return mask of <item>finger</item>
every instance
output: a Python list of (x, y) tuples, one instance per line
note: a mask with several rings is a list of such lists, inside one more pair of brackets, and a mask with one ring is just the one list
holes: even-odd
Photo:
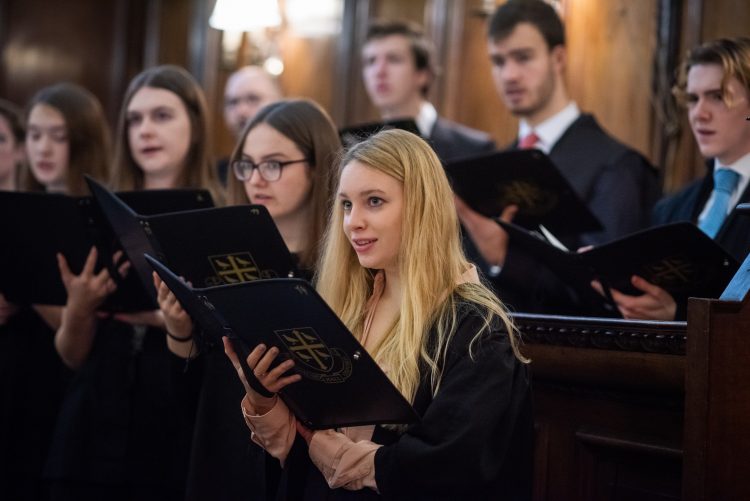
[(125, 262), (121, 264), (118, 268), (118, 272), (119, 274), (122, 278), (126, 277), (127, 274), (131, 266), (131, 262), (129, 261), (125, 261)]
[(252, 367), (255, 374), (260, 378), (264, 378), (266, 374), (270, 369), (270, 367), (280, 351), (275, 346), (268, 349), (262, 357), (256, 364), (251, 364), (251, 359), (256, 350), (255, 349), (248, 358), (248, 364)]
[(576, 253), (580, 254), (583, 253), (587, 252), (593, 249), (595, 247), (592, 245), (586, 245), (588, 246), (583, 246), (577, 249)]
[(273, 382), (281, 378), (288, 371), (294, 367), (294, 361), (290, 359), (283, 362), (277, 365), (277, 366), (267, 373), (267, 378), (269, 382)]
[(160, 287), (163, 282), (155, 271), (152, 271), (152, 278), (153, 284), (155, 288), (158, 291)]
[(602, 296), (606, 296), (602, 284), (597, 280), (592, 280), (590, 283), (591, 287)]
[(240, 367), (239, 359), (233, 347), (231, 340), (227, 337), (223, 335), (222, 340), (223, 344), (225, 353), (232, 363), (232, 365), (236, 368)]
[(302, 376), (298, 374), (294, 374), (289, 376), (281, 378), (277, 380), (269, 386), (266, 386), (268, 390), (274, 393), (277, 393), (289, 385), (299, 381), (302, 379)]
[(520, 208), (516, 205), (507, 205), (503, 210), (501, 214), (500, 219), (505, 222), (512, 222), (517, 213)]
[(66, 259), (60, 252), (56, 254), (58, 265), (60, 271), (61, 277), (64, 283), (68, 282), (72, 279), (73, 275), (72, 271), (70, 269)]
[(81, 275), (92, 275), (94, 271), (96, 264), (97, 260), (98, 252), (95, 246), (92, 246), (90, 250), (84, 265)]
[(657, 297), (662, 297), (667, 292), (658, 286), (649, 282), (643, 278), (634, 274), (631, 278), (631, 282), (633, 286), (647, 294)]
[(116, 264), (121, 260), (124, 255), (124, 253), (122, 250), (118, 250), (113, 254), (112, 259), (113, 263)]

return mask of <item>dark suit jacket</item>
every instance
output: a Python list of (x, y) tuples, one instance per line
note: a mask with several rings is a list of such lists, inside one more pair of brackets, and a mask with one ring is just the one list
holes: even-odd
[(442, 118), (438, 118), (428, 139), (430, 143), (440, 159), (444, 162), (464, 157), (477, 156), (482, 154), (491, 152), (495, 150), (495, 144), (488, 134)]
[[(713, 189), (713, 161), (709, 161), (708, 172), (703, 178), (692, 183), (682, 190), (660, 201), (653, 210), (652, 223), (658, 225), (682, 221), (689, 221), (697, 224), (698, 217), (703, 209)], [(732, 211), (727, 217), (715, 238), (717, 242), (740, 262), (744, 260), (750, 250), (750, 217)], [(739, 203), (745, 203), (750, 202), (750, 184), (740, 197)]]
[[(549, 156), (580, 197), (603, 224), (605, 230), (581, 235), (558, 236), (567, 247), (574, 250), (584, 245), (594, 245), (604, 243), (649, 226), (651, 210), (660, 193), (658, 173), (642, 155), (608, 135), (591, 114), (582, 114), (564, 133), (550, 151)], [(597, 296), (590, 294), (584, 283), (585, 292), (581, 295), (581, 284), (575, 288), (568, 287), (543, 265), (514, 247), (511, 241), (502, 273), (492, 281), (499, 296), (517, 311), (565, 314), (607, 314), (600, 310), (601, 302)]]

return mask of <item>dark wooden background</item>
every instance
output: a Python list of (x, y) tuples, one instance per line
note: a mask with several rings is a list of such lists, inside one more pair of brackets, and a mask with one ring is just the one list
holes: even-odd
[[(207, 27), (214, 0), (66, 0), (0, 0), (0, 97), (22, 104), (39, 88), (62, 79), (77, 82), (91, 89), (101, 100), (110, 119), (113, 123), (128, 80), (143, 68), (164, 62), (186, 66), (203, 84), (213, 110), (214, 138), (218, 156), (228, 153), (233, 145), (221, 116), (221, 95), (226, 78), (236, 64), (221, 63), (221, 32)], [(673, 191), (703, 173), (702, 163), (688, 130), (683, 111), (676, 108), (669, 94), (675, 63), (693, 44), (722, 36), (735, 36), (750, 33), (750, 3), (745, 0), (558, 0), (567, 25), (569, 56), (567, 76), (572, 96), (584, 110), (594, 112), (607, 129), (648, 156), (663, 171), (665, 190)], [(368, 20), (374, 17), (403, 17), (422, 23), (437, 46), (442, 75), (431, 91), (431, 98), (443, 115), (491, 133), (500, 145), (509, 142), (516, 132), (516, 121), (504, 108), (492, 85), (485, 45), (485, 10), (500, 2), (474, 0), (343, 0), (342, 28), (340, 34), (314, 38), (297, 36), (287, 25), (272, 31), (286, 68), (280, 80), (286, 95), (311, 97), (321, 103), (341, 126), (377, 118), (361, 84), (359, 49)], [(239, 55), (248, 47), (245, 39)]]

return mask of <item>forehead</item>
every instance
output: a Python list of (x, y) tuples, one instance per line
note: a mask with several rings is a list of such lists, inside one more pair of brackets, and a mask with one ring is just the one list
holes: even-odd
[(127, 107), (128, 111), (142, 111), (161, 106), (171, 107), (177, 109), (185, 109), (183, 102), (175, 93), (167, 89), (151, 87), (142, 87), (134, 93)]
[(31, 110), (28, 121), (30, 126), (37, 124), (58, 125), (65, 125), (65, 119), (61, 112), (57, 109), (44, 103), (37, 103)]
[(338, 192), (345, 193), (350, 196), (356, 196), (359, 192), (371, 190), (380, 190), (387, 193), (395, 193), (403, 191), (402, 183), (393, 177), (382, 171), (356, 160), (352, 160), (343, 167), (340, 178)]
[(515, 26), (511, 32), (505, 37), (501, 39), (488, 39), (489, 52), (498, 54), (510, 52), (516, 50), (530, 49), (539, 50), (548, 50), (546, 41), (538, 28), (532, 24), (527, 22), (521, 22)]
[(410, 54), (411, 52), (411, 47), (410, 40), (405, 35), (397, 34), (392, 34), (381, 37), (370, 39), (364, 46), (362, 52), (364, 56), (369, 56), (387, 53)]
[(238, 96), (251, 93), (268, 95), (273, 93), (273, 86), (268, 77), (258, 72), (247, 72), (235, 75), (227, 81), (225, 92), (225, 96)]
[(243, 145), (243, 153), (248, 156), (261, 158), (265, 155), (276, 153), (289, 154), (301, 154), (300, 150), (292, 140), (274, 128), (265, 123), (259, 123), (248, 132)]
[(715, 64), (698, 64), (692, 66), (689, 70), (687, 76), (687, 92), (694, 93), (705, 92), (703, 91), (722, 89), (722, 80), (724, 76), (724, 71), (721, 65)]

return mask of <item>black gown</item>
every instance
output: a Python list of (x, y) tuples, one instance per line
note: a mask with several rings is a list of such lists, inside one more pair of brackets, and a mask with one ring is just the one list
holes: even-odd
[(52, 499), (179, 500), (184, 497), (184, 488), (192, 425), (187, 396), (177, 394), (186, 384), (174, 378), (191, 376), (179, 371), (185, 362), (168, 352), (163, 329), (137, 328), (112, 320), (104, 320), (98, 327), (90, 355), (74, 376), (61, 410), (45, 472), (52, 485)]
[(433, 399), (426, 365), (421, 367), (421, 381), (413, 405), (422, 421), (409, 427), (401, 435), (377, 425), (372, 440), (383, 445), (375, 454), (375, 477), (380, 494), (368, 488), (359, 490), (329, 489), (322, 475), (309, 458), (306, 444), (298, 435), (284, 467), (280, 498), (313, 500), (384, 499), (424, 500), (486, 499), (525, 500), (531, 497), (533, 450), (533, 423), (529, 369), (514, 356), (507, 334), (496, 325), (490, 333), (485, 333), (474, 345), (473, 358), (467, 349), (471, 340), (481, 327), (482, 320), (474, 307), (464, 304), (460, 306), (458, 328), (451, 340), (439, 390)]
[(4, 326), (0, 326), (0, 498), (17, 500), (34, 500), (47, 499), (48, 494), (42, 475), (55, 424), (67, 382), (71, 375), (60, 359), (54, 347), (54, 331), (29, 307), (22, 307)]

